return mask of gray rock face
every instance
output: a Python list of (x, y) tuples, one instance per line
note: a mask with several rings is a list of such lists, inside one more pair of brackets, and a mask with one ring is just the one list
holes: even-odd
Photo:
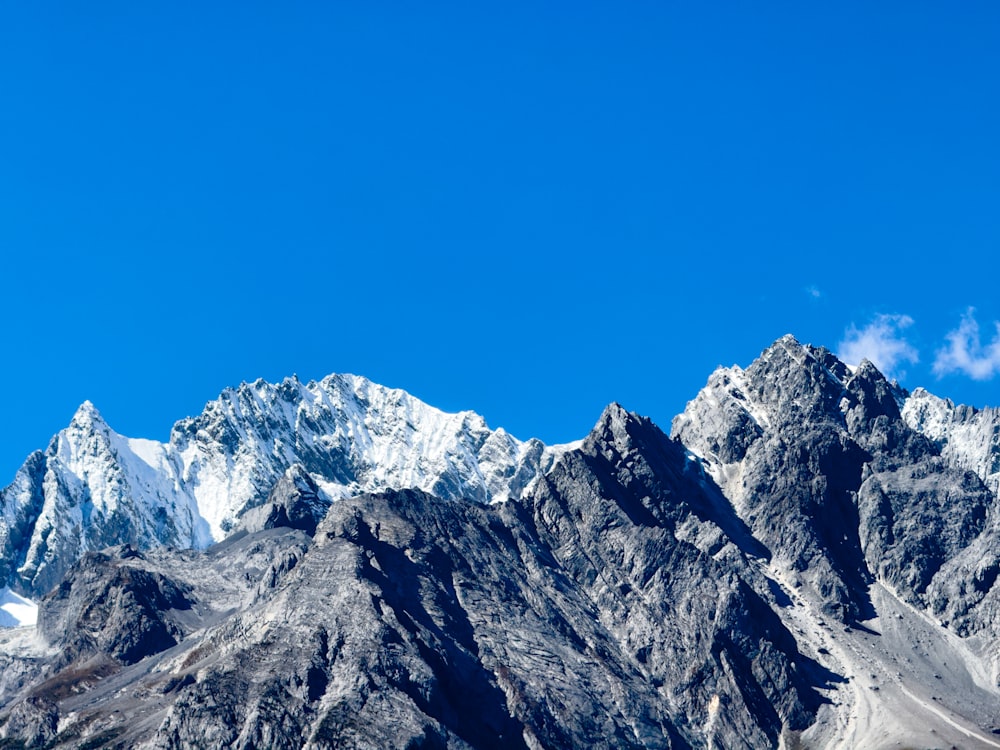
[(774, 345), (746, 370), (716, 371), (705, 390), (674, 420), (673, 435), (702, 458), (756, 538), (772, 549), (782, 565), (794, 572), (826, 602), (828, 612), (845, 620), (863, 618), (871, 612), (865, 593), (870, 577), (864, 562), (859, 535), (858, 513), (853, 494), (860, 484), (862, 468), (871, 457), (851, 436), (844, 411), (858, 400), (844, 387), (848, 369), (824, 350), (807, 349), (788, 336)]
[(238, 530), (253, 532), (265, 529), (286, 527), (300, 530), (311, 536), (319, 523), (325, 517), (330, 505), (330, 499), (324, 495), (316, 483), (301, 464), (293, 464), (279, 480), (271, 491), (265, 504), (245, 511), (237, 527)]
[(124, 664), (133, 664), (148, 656), (176, 645), (183, 629), (171, 618), (171, 610), (189, 610), (192, 604), (185, 587), (157, 571), (118, 562), (145, 559), (128, 545), (114, 550), (115, 554), (89, 553), (45, 600), (37, 626), (39, 634), (60, 650), (60, 659), (68, 664), (85, 654), (102, 653)]
[(874, 614), (866, 590), (875, 579), (886, 584), (908, 602), (954, 621), (964, 618), (976, 596), (948, 597), (927, 593), (947, 583), (951, 563), (971, 554), (986, 561), (981, 578), (983, 587), (1000, 550), (995, 543), (996, 497), (977, 475), (942, 456), (939, 446), (904, 420), (900, 409), (908, 394), (889, 382), (867, 361), (852, 371), (825, 350), (802, 345), (787, 336), (763, 353), (746, 371), (735, 368), (714, 373), (706, 388), (674, 422), (673, 435), (702, 458), (753, 532), (826, 603), (827, 611), (846, 622), (867, 619)]
[(4, 490), (3, 494), (19, 497), (18, 503), (6, 502), (0, 503), (4, 508), (7, 518), (0, 522), (0, 581), (7, 582), (14, 578), (18, 568), (24, 565), (35, 522), (41, 512), (44, 502), (43, 484), (45, 473), (45, 455), (39, 450), (30, 455), (17, 474), (13, 483)]
[[(756, 560), (767, 555), (679, 447), (651, 424), (615, 406), (609, 408), (581, 450), (567, 452), (532, 498), (493, 506), (449, 503), (413, 490), (334, 502), (310, 543), (300, 531), (279, 527), (239, 533), (205, 553), (159, 551), (142, 555), (129, 548), (85, 558), (43, 603), (40, 632), (60, 651), (49, 660), (47, 685), (83, 664), (112, 664), (98, 687), (70, 697), (51, 690), (9, 697), (0, 724), (10, 737), (26, 738), (55, 713), (61, 733), (46, 739), (55, 748), (108, 731), (123, 745), (175, 749), (201, 745), (251, 748), (404, 747), (744, 747), (776, 746), (783, 732), (806, 728), (822, 701), (816, 689), (834, 677), (797, 650), (794, 639), (775, 614)], [(290, 476), (278, 482), (268, 506), (285, 509), (304, 503), (309, 490)], [(235, 577), (246, 590), (221, 597), (210, 590)], [(247, 562), (254, 549), (263, 562)]]
[(797, 650), (794, 639), (770, 608), (767, 582), (750, 562), (770, 556), (713, 487), (706, 484), (698, 466), (688, 460), (681, 445), (671, 442), (656, 426), (613, 405), (580, 450), (568, 454), (543, 480), (531, 500), (532, 522), (561, 565), (594, 604), (599, 617), (626, 656), (663, 695), (689, 742), (731, 748), (774, 747), (784, 729), (802, 730), (811, 722), (820, 699), (813, 688), (827, 678)]
[(967, 406), (954, 404), (949, 400), (939, 398), (918, 387), (906, 400), (901, 413), (908, 425), (924, 434), (938, 446), (942, 455), (962, 467), (973, 471), (981, 477), (994, 494), (1000, 493), (1000, 408), (977, 409)]

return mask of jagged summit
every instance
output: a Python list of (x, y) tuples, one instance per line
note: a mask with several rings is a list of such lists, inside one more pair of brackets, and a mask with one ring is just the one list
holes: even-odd
[(938, 397), (921, 388), (916, 388), (901, 409), (902, 416), (910, 426), (928, 436), (939, 448), (943, 455), (981, 476), (995, 493), (1000, 493), (1000, 409), (993, 407), (979, 409), (969, 406), (954, 404), (951, 400)]
[(627, 410), (617, 402), (611, 402), (602, 412), (594, 427), (587, 437), (584, 442), (591, 442), (601, 439), (609, 439), (619, 447), (628, 441), (628, 427), (641, 420), (639, 416)]
[(83, 425), (94, 422), (104, 422), (103, 417), (93, 403), (88, 399), (83, 402), (78, 408), (71, 419), (71, 424)]
[(56, 583), (70, 564), (86, 551), (123, 541), (143, 548), (158, 545), (201, 548), (226, 537), (246, 509), (265, 502), (275, 482), (292, 466), (298, 465), (313, 478), (326, 502), (363, 491), (409, 487), (421, 488), (446, 499), (463, 499), (486, 503), (518, 496), (559, 452), (535, 440), (521, 442), (502, 430), (494, 431), (474, 412), (444, 413), (398, 389), (384, 388), (361, 376), (337, 374), (304, 385), (295, 376), (274, 384), (259, 380), (224, 390), (200, 415), (176, 422), (167, 443), (125, 437), (113, 431), (88, 400), (43, 453), (30, 459), (0, 496), (1, 580), (23, 594), (39, 595)]
[[(801, 344), (787, 335), (763, 352), (747, 369), (719, 368), (703, 390), (674, 421), (672, 434), (697, 456), (760, 540), (786, 557), (788, 565), (800, 571), (830, 612), (849, 621), (871, 613), (867, 589), (876, 578), (891, 584), (911, 603), (925, 605), (934, 586), (947, 586), (949, 572), (943, 562), (959, 555), (997, 555), (990, 538), (993, 514), (986, 489), (963, 474), (965, 466), (980, 468), (979, 480), (990, 481), (987, 456), (997, 457), (996, 447), (962, 440), (967, 452), (960, 462), (942, 461), (941, 446), (965, 424), (942, 404), (931, 405), (922, 393), (913, 398), (867, 361), (852, 370), (825, 349)], [(944, 526), (918, 525), (919, 517), (938, 517), (941, 509), (931, 507), (947, 495), (950, 515)], [(950, 616), (962, 619), (965, 604)], [(938, 418), (926, 417), (932, 409)]]

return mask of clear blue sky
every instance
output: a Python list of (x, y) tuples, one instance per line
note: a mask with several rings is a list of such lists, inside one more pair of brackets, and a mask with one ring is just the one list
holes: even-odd
[(836, 351), (859, 341), (888, 360), (902, 383), (978, 405), (998, 403), (1000, 297), (1000, 7), (993, 3), (514, 3), (5, 3), (0, 6), (0, 335), (3, 428), (0, 432), (0, 486), (90, 398), (119, 433), (166, 440), (171, 425), (239, 381), (352, 372), (404, 389), (445, 410), (473, 409), (519, 436), (564, 442), (584, 435), (609, 400), (668, 424), (718, 364), (746, 364), (784, 332)]

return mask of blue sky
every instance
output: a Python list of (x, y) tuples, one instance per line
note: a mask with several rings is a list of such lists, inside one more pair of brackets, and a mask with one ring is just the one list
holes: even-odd
[(0, 5), (0, 350), (4, 425), (0, 438), (0, 485), (89, 398), (121, 434), (165, 440), (173, 423), (239, 381), (353, 372), (402, 388), (447, 411), (471, 408), (517, 435), (555, 442), (582, 437), (611, 400), (668, 425), (717, 365), (746, 364), (782, 333), (847, 354), (876, 357), (904, 383), (975, 405), (1000, 404), (997, 277), (1000, 236), (1000, 11), (994, 3), (629, 3), (165, 3), (51, 3)]

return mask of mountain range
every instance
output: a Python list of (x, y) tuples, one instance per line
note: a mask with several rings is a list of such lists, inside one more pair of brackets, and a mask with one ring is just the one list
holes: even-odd
[(828, 351), (785, 336), (746, 367), (718, 368), (667, 431), (613, 403), (581, 442), (560, 446), (518, 440), (472, 413), (448, 414), (358, 376), (334, 375), (317, 382), (257, 382), (226, 391), (199, 416), (177, 422), (167, 443), (122, 437), (86, 402), (46, 449), (32, 454), (0, 497), (0, 571), (8, 629), (0, 630), (0, 747), (478, 748), (492, 747), (781, 748), (1000, 747), (1000, 410), (969, 408), (889, 381), (868, 361), (848, 366)]

